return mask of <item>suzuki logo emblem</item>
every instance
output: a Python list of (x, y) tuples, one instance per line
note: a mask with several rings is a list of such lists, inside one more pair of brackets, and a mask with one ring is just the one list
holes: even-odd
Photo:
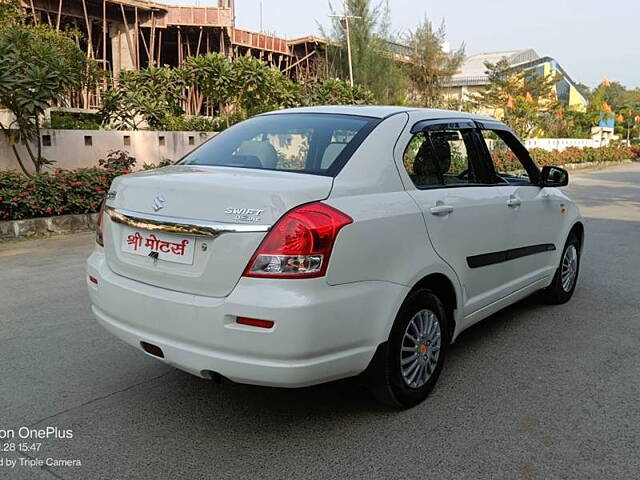
[(165, 207), (166, 199), (162, 196), (164, 195), (159, 195), (157, 196), (156, 196), (153, 202), (153, 208), (156, 213), (158, 211)]

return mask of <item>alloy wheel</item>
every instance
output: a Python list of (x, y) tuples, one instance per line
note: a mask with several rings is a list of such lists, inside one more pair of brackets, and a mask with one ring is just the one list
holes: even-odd
[(408, 324), (405, 330), (400, 353), (400, 364), (402, 377), (407, 385), (412, 388), (419, 388), (426, 384), (433, 373), (437, 365), (441, 347), (441, 329), (439, 319), (433, 311), (424, 309), (416, 313)]
[(577, 277), (578, 261), (578, 255), (576, 246), (572, 244), (567, 247), (567, 248), (564, 254), (561, 266), (561, 281), (562, 287), (565, 292), (570, 292), (573, 287)]

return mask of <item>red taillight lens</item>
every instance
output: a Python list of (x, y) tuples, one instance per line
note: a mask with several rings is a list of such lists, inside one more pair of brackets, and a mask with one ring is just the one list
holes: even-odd
[(106, 200), (106, 197), (102, 202), (99, 212), (98, 218), (96, 226), (96, 241), (100, 246), (104, 247), (103, 228), (103, 218)]
[(325, 276), (330, 256), (337, 235), (341, 228), (353, 222), (350, 217), (334, 208), (322, 203), (313, 203), (298, 207), (288, 212), (274, 225), (261, 244), (245, 269), (244, 276), (250, 277), (275, 278), (308, 278)]

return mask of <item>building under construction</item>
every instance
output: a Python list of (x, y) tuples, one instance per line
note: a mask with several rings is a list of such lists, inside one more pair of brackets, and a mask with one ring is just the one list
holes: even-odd
[[(305, 78), (317, 74), (318, 57), (326, 55), (326, 42), (318, 37), (310, 36), (289, 40), (266, 34), (239, 29), (235, 27), (234, 0), (218, 0), (218, 6), (175, 6), (140, 0), (21, 0), (34, 24), (44, 23), (61, 30), (72, 28), (84, 33), (78, 45), (103, 68), (116, 78), (122, 69), (138, 70), (153, 66), (181, 66), (185, 58), (212, 52), (220, 52), (232, 58), (249, 54), (264, 61), (295, 79)], [(98, 106), (100, 102), (99, 92), (84, 97), (77, 106), (87, 108)]]

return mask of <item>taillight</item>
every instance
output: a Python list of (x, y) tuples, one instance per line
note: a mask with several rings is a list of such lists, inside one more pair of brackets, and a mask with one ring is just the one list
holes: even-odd
[(286, 213), (272, 228), (262, 242), (247, 266), (243, 275), (247, 277), (276, 278), (308, 278), (324, 276), (328, 267), (329, 259), (336, 238), (341, 228), (353, 222), (352, 218), (330, 206), (319, 202), (300, 206)]
[(102, 202), (99, 212), (96, 227), (96, 241), (100, 246), (104, 247), (103, 228), (103, 218), (105, 207), (106, 197)]

